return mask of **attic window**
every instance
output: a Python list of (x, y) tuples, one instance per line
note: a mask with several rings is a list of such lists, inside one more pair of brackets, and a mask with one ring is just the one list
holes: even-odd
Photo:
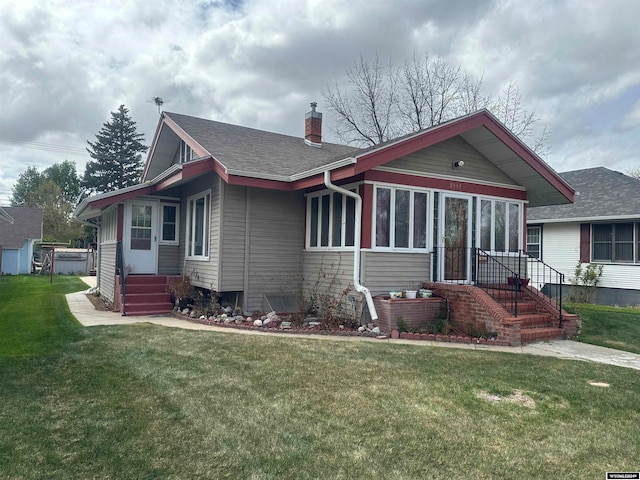
[(180, 148), (179, 155), (180, 163), (186, 163), (193, 159), (195, 156), (194, 152), (189, 145), (187, 145), (184, 141), (180, 141)]

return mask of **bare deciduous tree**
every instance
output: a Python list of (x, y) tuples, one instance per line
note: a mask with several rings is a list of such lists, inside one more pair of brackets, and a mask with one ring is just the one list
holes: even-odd
[(636, 167), (637, 168), (632, 168), (627, 171), (626, 173), (627, 175), (636, 179), (640, 180), (640, 168)]
[(339, 139), (347, 144), (374, 145), (401, 135), (414, 132), (487, 107), (508, 128), (541, 155), (548, 154), (548, 132), (545, 126), (540, 136), (534, 138), (534, 128), (540, 119), (536, 112), (525, 109), (517, 82), (509, 82), (496, 100), (483, 94), (483, 77), (477, 78), (460, 67), (441, 58), (425, 55), (420, 59), (414, 56), (398, 68), (382, 66), (378, 56), (371, 63), (362, 56), (347, 69), (346, 83), (341, 84), (337, 79), (324, 89), (323, 96), (335, 120), (334, 132)]
[(361, 56), (348, 70), (347, 75), (350, 90), (344, 88), (335, 80), (334, 85), (326, 88), (324, 95), (330, 109), (339, 120), (335, 127), (335, 133), (343, 141), (349, 144), (356, 143), (378, 144), (398, 134), (395, 123), (397, 104), (397, 74), (391, 67), (387, 69), (383, 67), (378, 57), (371, 64)]
[(439, 58), (432, 58), (426, 55), (421, 63), (414, 55), (411, 61), (407, 61), (400, 69), (399, 96), (399, 110), (403, 117), (405, 128), (410, 131), (417, 130), (441, 123), (455, 116), (455, 104), (460, 96), (460, 67), (450, 64)]

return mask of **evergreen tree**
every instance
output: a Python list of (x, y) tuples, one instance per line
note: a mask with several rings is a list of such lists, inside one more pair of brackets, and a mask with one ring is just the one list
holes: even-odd
[(116, 112), (111, 112), (111, 121), (104, 124), (96, 137), (96, 143), (87, 142), (91, 147), (86, 149), (94, 160), (87, 163), (83, 181), (85, 188), (94, 193), (103, 193), (138, 184), (142, 168), (142, 154), (149, 149), (143, 143), (143, 134), (136, 133), (136, 124), (128, 115), (128, 110), (122, 104)]

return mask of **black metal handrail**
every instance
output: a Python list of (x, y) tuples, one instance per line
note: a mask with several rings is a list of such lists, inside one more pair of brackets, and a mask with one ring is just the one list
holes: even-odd
[(120, 277), (121, 297), (121, 305), (122, 315), (126, 317), (126, 271), (124, 259), (124, 255), (122, 242), (118, 240), (116, 247), (116, 265), (117, 273)]
[(532, 287), (543, 294), (543, 299), (555, 309), (559, 312), (559, 327), (562, 328), (563, 319), (562, 312), (563, 287), (565, 276), (564, 274), (546, 264), (536, 257), (525, 251), (519, 252), (526, 257), (528, 275)]
[(517, 257), (511, 256), (501, 258), (487, 251), (477, 248), (474, 257), (475, 270), (474, 283), (509, 311), (516, 317), (518, 316), (518, 302), (522, 286), (527, 282), (522, 281), (521, 263)]
[[(527, 252), (522, 250), (506, 252), (490, 252), (480, 249), (476, 249), (476, 275), (475, 282), (479, 286), (492, 284), (492, 288), (500, 289), (499, 285), (507, 285), (506, 289), (514, 292), (513, 296), (514, 314), (517, 318), (518, 293), (524, 287), (528, 287), (531, 292), (540, 292), (538, 298), (549, 305), (558, 312), (559, 328), (562, 328), (562, 289), (564, 281), (564, 275)], [(487, 267), (483, 277), (482, 261), (486, 263)]]

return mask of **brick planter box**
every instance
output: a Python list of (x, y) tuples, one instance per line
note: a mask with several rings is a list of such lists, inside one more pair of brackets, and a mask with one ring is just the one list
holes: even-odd
[(389, 333), (397, 328), (397, 319), (402, 317), (408, 328), (412, 330), (424, 329), (428, 323), (433, 323), (439, 312), (444, 299), (439, 297), (408, 299), (404, 298), (396, 299), (391, 299), (387, 296), (378, 296), (373, 299), (379, 317), (377, 323), (380, 328), (383, 332)]

